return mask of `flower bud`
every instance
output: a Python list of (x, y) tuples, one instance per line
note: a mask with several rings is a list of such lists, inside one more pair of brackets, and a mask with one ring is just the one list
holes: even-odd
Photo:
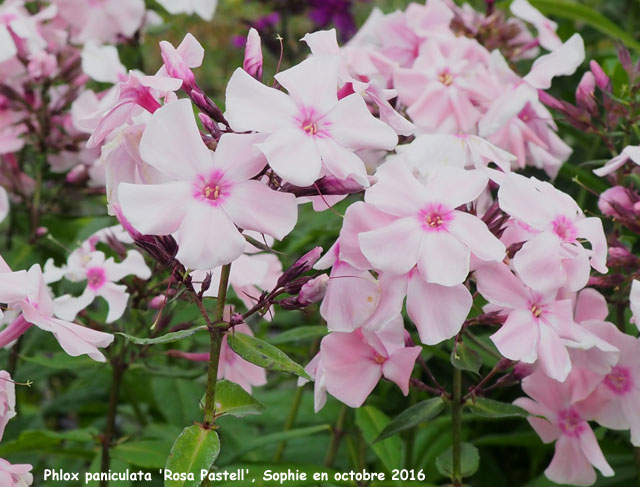
[(329, 276), (326, 274), (322, 274), (310, 280), (302, 286), (298, 296), (298, 301), (303, 307), (313, 303), (321, 301), (324, 298), (329, 280)]
[(82, 183), (88, 179), (89, 175), (86, 167), (82, 164), (78, 164), (70, 170), (67, 174), (65, 178), (66, 182), (72, 184), (78, 184)]
[(151, 299), (151, 300), (148, 305), (149, 308), (152, 309), (158, 310), (162, 308), (166, 301), (166, 297), (163, 295), (158, 295)]
[(182, 88), (188, 93), (196, 86), (194, 75), (190, 68), (189, 68), (180, 54), (168, 41), (161, 41), (160, 43), (161, 55), (168, 75), (174, 78), (181, 79), (183, 82)]
[(578, 106), (587, 110), (593, 116), (597, 116), (598, 112), (598, 108), (595, 99), (595, 92), (596, 82), (593, 73), (586, 71), (584, 74), (580, 82), (577, 87), (576, 94), (576, 101)]
[(262, 81), (263, 61), (263, 57), (261, 45), (261, 40), (257, 30), (251, 27), (248, 34), (245, 49), (245, 54), (243, 68), (246, 72), (259, 81)]
[(591, 60), (589, 64), (591, 72), (592, 72), (595, 78), (596, 83), (599, 88), (604, 91), (611, 91), (611, 82), (609, 77), (605, 73), (600, 66), (595, 60)]
[(615, 217), (621, 217), (628, 213), (634, 213), (634, 203), (630, 196), (629, 190), (622, 186), (615, 186), (608, 189), (601, 194), (598, 202), (598, 206), (601, 212), (605, 215)]
[(277, 282), (276, 287), (280, 288), (297, 278), (302, 274), (312, 269), (313, 266), (320, 257), (323, 251), (322, 247), (316, 247), (304, 255), (299, 259), (288, 269), (281, 275)]

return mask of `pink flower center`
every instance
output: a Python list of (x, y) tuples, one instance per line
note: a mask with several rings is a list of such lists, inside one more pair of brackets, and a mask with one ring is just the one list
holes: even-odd
[(213, 206), (217, 206), (223, 202), (230, 195), (231, 185), (223, 180), (223, 174), (219, 171), (214, 171), (208, 176), (199, 176), (193, 187), (193, 194), (195, 199)]
[(387, 357), (382, 356), (382, 355), (377, 352), (375, 352), (374, 359), (375, 362), (380, 365), (384, 364), (387, 360)]
[(448, 70), (444, 70), (446, 71), (441, 72), (438, 77), (438, 81), (444, 85), (447, 86), (451, 85), (453, 81), (453, 76)]
[(573, 407), (560, 411), (557, 416), (558, 426), (565, 435), (573, 437), (578, 437), (586, 430), (588, 426), (586, 422)]
[(323, 120), (323, 115), (319, 114), (313, 108), (303, 107), (300, 110), (299, 114), (296, 118), (297, 123), (303, 132), (310, 136), (319, 137), (324, 136), (328, 136), (328, 128), (330, 124), (327, 121)]
[(615, 395), (626, 395), (632, 388), (633, 382), (629, 368), (617, 366), (612, 368), (611, 372), (604, 378), (604, 383)]
[(419, 217), (423, 225), (423, 228), (428, 231), (441, 231), (446, 230), (447, 224), (449, 222), (453, 219), (453, 212), (440, 204), (432, 204), (421, 211)]
[(89, 288), (95, 291), (99, 289), (103, 286), (106, 281), (106, 275), (104, 269), (101, 267), (92, 267), (87, 270), (86, 275), (87, 279), (87, 283)]
[(558, 216), (552, 223), (553, 232), (562, 240), (566, 242), (575, 242), (578, 232), (576, 227), (573, 222), (564, 216)]

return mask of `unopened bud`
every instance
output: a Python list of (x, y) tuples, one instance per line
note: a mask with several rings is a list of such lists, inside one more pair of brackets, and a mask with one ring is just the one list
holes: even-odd
[(631, 198), (631, 195), (628, 189), (622, 186), (613, 186), (605, 191), (601, 194), (598, 202), (598, 206), (601, 212), (605, 215), (615, 217), (620, 217), (625, 215), (625, 214), (634, 212), (634, 203)]
[(162, 308), (166, 301), (166, 297), (163, 295), (158, 295), (151, 299), (151, 300), (148, 305), (149, 308), (152, 309), (158, 310)]
[(257, 30), (251, 27), (248, 34), (245, 49), (245, 54), (243, 68), (246, 72), (259, 81), (262, 81), (263, 57), (261, 45), (261, 40)]
[(611, 91), (611, 82), (609, 77), (605, 73), (600, 66), (595, 60), (591, 60), (589, 64), (591, 72), (592, 72), (595, 78), (596, 84), (601, 90), (606, 91)]
[(283, 287), (288, 283), (299, 277), (302, 274), (312, 269), (313, 266), (320, 257), (323, 251), (322, 247), (316, 247), (304, 255), (299, 259), (288, 269), (278, 279), (276, 287)]
[(329, 280), (329, 276), (326, 274), (322, 274), (310, 280), (302, 286), (298, 296), (298, 302), (304, 306), (320, 301), (324, 298)]
[(586, 71), (584, 74), (576, 90), (576, 101), (578, 106), (585, 109), (593, 116), (597, 116), (598, 112), (598, 108), (595, 99), (595, 92), (596, 82), (593, 73)]

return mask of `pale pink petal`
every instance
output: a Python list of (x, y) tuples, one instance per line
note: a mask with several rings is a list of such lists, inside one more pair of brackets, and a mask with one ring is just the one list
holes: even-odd
[(500, 263), (483, 265), (474, 271), (478, 292), (492, 304), (498, 305), (506, 308), (519, 309), (526, 308), (528, 304), (528, 295), (522, 281), (517, 278), (509, 269), (507, 265)]
[(371, 264), (377, 269), (395, 274), (405, 274), (416, 265), (423, 240), (423, 232), (416, 218), (412, 217), (405, 217), (398, 220), (380, 229), (361, 233), (358, 236), (362, 252)]
[(134, 228), (144, 234), (157, 235), (167, 235), (176, 231), (180, 226), (189, 208), (189, 203), (193, 198), (191, 185), (187, 182), (177, 181), (168, 183), (155, 185), (138, 185), (126, 183), (121, 183), (118, 188), (118, 197), (124, 215)]
[(435, 345), (456, 335), (460, 330), (471, 308), (473, 301), (472, 296), (464, 285), (449, 287), (426, 283), (415, 271), (410, 278), (407, 291), (407, 313), (418, 329), (421, 341), (428, 345)]
[(407, 216), (416, 214), (426, 202), (426, 189), (411, 172), (409, 168), (403, 163), (394, 161), (381, 166), (376, 173), (378, 181), (365, 192), (365, 201), (386, 213), (398, 216)]
[(566, 282), (566, 274), (559, 254), (560, 250), (560, 241), (555, 235), (548, 232), (544, 232), (539, 234), (524, 244), (522, 248), (517, 252), (513, 260), (514, 267), (526, 285), (538, 291), (543, 292), (561, 287)]
[(363, 341), (357, 332), (349, 333), (334, 332), (325, 337), (322, 341), (321, 346), (322, 359), (325, 369), (327, 391), (341, 401), (351, 407), (360, 407), (375, 387), (382, 375), (381, 367), (375, 360), (375, 351)]
[(196, 174), (210, 171), (212, 164), (212, 155), (208, 148), (204, 145), (194, 117), (192, 105), (189, 100), (183, 99), (168, 104), (160, 108), (152, 115), (142, 136), (140, 143), (140, 156), (148, 164), (176, 180), (191, 180)]
[(333, 331), (353, 331), (364, 323), (374, 313), (380, 292), (378, 283), (369, 272), (356, 269), (345, 263), (339, 263), (333, 268), (326, 291), (325, 296), (320, 307), (321, 316), (327, 321), (328, 328)]
[(543, 323), (539, 323), (539, 340), (537, 350), (538, 360), (542, 369), (547, 376), (560, 382), (564, 382), (572, 368), (570, 357), (566, 347), (553, 329)]
[(129, 296), (127, 292), (127, 287), (123, 285), (118, 285), (111, 283), (106, 283), (98, 290), (96, 294), (102, 297), (107, 301), (108, 307), (108, 313), (106, 319), (106, 323), (110, 323), (122, 317), (126, 309)]
[(423, 234), (418, 256), (418, 268), (422, 277), (426, 282), (440, 284), (444, 286), (454, 286), (463, 282), (469, 273), (470, 250), (452, 235), (445, 231), (427, 231)]
[(335, 56), (315, 56), (305, 60), (291, 68), (276, 74), (275, 78), (289, 93), (298, 106), (308, 106), (322, 114), (327, 113), (338, 101), (337, 93), (338, 85), (338, 73), (340, 58)]
[(228, 179), (235, 182), (240, 182), (254, 177), (268, 164), (264, 156), (254, 145), (264, 139), (260, 136), (247, 134), (235, 134), (229, 133), (223, 134), (218, 143), (214, 156), (214, 160), (213, 167), (222, 170)]
[(365, 187), (369, 187), (369, 180), (364, 163), (355, 153), (339, 144), (330, 138), (318, 138), (316, 142), (318, 151), (322, 159), (325, 168), (332, 174), (341, 180), (352, 179)]
[(249, 180), (234, 186), (229, 197), (222, 203), (222, 207), (236, 225), (243, 229), (252, 230), (267, 234), (281, 240), (293, 229), (296, 223), (298, 210), (295, 196), (290, 193), (277, 192), (271, 189), (261, 182), (253, 180)]
[(596, 474), (593, 468), (582, 452), (578, 439), (562, 435), (558, 440), (555, 447), (555, 453), (551, 462), (545, 471), (545, 475), (551, 480), (560, 484), (568, 484), (582, 486), (589, 486), (596, 482)]
[(510, 173), (502, 183), (498, 192), (498, 198), (500, 206), (503, 210), (515, 218), (522, 221), (535, 228), (541, 230), (547, 227), (548, 223), (552, 221), (557, 213), (557, 209), (552, 202), (543, 197), (539, 187), (536, 185), (536, 181), (514, 173)]
[(457, 167), (445, 166), (439, 166), (433, 168), (429, 175), (429, 180), (427, 184), (429, 191), (429, 196), (432, 201), (446, 203), (451, 209), (456, 208), (463, 204), (470, 202), (478, 198), (485, 188), (488, 182), (488, 176), (479, 170), (465, 170)]
[(574, 320), (578, 323), (589, 320), (605, 321), (609, 313), (608, 306), (605, 298), (601, 293), (596, 290), (591, 288), (587, 288), (579, 292), (576, 299)]
[(566, 75), (572, 75), (585, 58), (584, 43), (582, 38), (579, 34), (575, 33), (561, 46), (550, 53), (540, 57), (535, 61), (530, 71), (523, 79), (537, 89), (550, 89), (552, 77)]
[(26, 271), (22, 270), (21, 271), (11, 272), (7, 265), (4, 270), (0, 269), (0, 302), (10, 304), (22, 300), (28, 295), (32, 285)]
[(211, 269), (231, 262), (242, 255), (247, 242), (224, 211), (220, 208), (213, 207), (206, 204), (193, 203), (188, 206), (188, 210), (175, 236), (179, 247), (176, 258), (186, 266), (192, 269)]
[(473, 254), (480, 259), (486, 261), (501, 261), (505, 255), (505, 246), (488, 229), (485, 223), (477, 217), (468, 213), (458, 211), (454, 211), (454, 219), (448, 223), (448, 231), (468, 247)]
[(417, 346), (398, 349), (385, 361), (382, 367), (382, 373), (384, 377), (393, 382), (400, 388), (405, 396), (409, 393), (409, 382), (415, 362), (423, 348)]
[(74, 320), (78, 313), (90, 305), (95, 300), (95, 294), (88, 286), (81, 295), (77, 297), (67, 294), (56, 298), (53, 302), (55, 315), (59, 318), (68, 321)]
[(521, 310), (517, 310), (510, 313), (506, 321), (497, 332), (490, 337), (496, 347), (504, 357), (528, 363), (532, 363), (536, 361), (538, 354), (538, 345), (540, 338), (540, 333), (538, 325), (536, 324), (530, 311)]
[(226, 109), (225, 116), (235, 131), (242, 132), (255, 130), (261, 132), (273, 132), (288, 126), (292, 127), (298, 109), (292, 99), (281, 91), (265, 86), (251, 76), (241, 68), (236, 68), (227, 86), (226, 93)]
[(376, 118), (370, 113), (361, 95), (354, 93), (340, 100), (334, 108), (328, 113), (326, 118), (331, 124), (330, 131), (331, 137), (342, 145), (352, 150), (367, 148), (375, 148), (389, 150), (393, 150), (397, 144), (398, 140), (397, 134), (390, 126)]
[(308, 186), (314, 183), (320, 175), (321, 165), (321, 159), (314, 138), (298, 128), (281, 129), (274, 133), (264, 142), (256, 145), (264, 153), (269, 163), (276, 173), (288, 182), (298, 186)]
[(592, 251), (590, 261), (592, 267), (599, 272), (604, 274), (608, 272), (606, 264), (607, 256), (607, 244), (601, 218), (595, 217), (588, 217), (577, 222), (576, 225), (578, 232), (578, 236), (586, 239), (590, 242)]

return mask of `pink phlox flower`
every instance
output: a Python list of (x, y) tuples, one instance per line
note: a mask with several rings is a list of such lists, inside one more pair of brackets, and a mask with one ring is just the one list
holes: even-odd
[(207, 21), (212, 21), (217, 6), (218, 0), (158, 0), (158, 3), (167, 10), (171, 14), (185, 13), (190, 15), (195, 14)]
[(0, 458), (0, 484), (6, 487), (28, 487), (32, 485), (33, 481), (33, 476), (31, 473), (32, 465), (24, 464), (10, 464), (7, 460)]
[(164, 64), (156, 74), (156, 76), (168, 76), (168, 77), (182, 80), (184, 89), (188, 92), (196, 87), (194, 73), (190, 70), (201, 66), (204, 58), (204, 49), (194, 36), (188, 33), (177, 48), (167, 41), (161, 41), (160, 46), (162, 57)]
[(101, 82), (114, 84), (126, 80), (127, 76), (127, 70), (120, 60), (116, 46), (106, 45), (101, 45), (93, 40), (89, 40), (84, 44), (81, 55), (83, 73), (97, 81)]
[(94, 360), (105, 362), (105, 358), (97, 347), (108, 347), (114, 339), (113, 335), (88, 328), (66, 321), (54, 318), (54, 304), (48, 289), (40, 266), (36, 264), (27, 271), (12, 272), (0, 257), (0, 302), (7, 303), (9, 309), (18, 310), (22, 313), (8, 326), (0, 332), (0, 346), (4, 346), (20, 336), (33, 325), (53, 334), (67, 354), (74, 356), (86, 354)]
[(309, 186), (320, 177), (323, 169), (341, 179), (352, 178), (365, 187), (369, 185), (364, 163), (353, 151), (368, 148), (393, 149), (397, 143), (397, 135), (391, 127), (376, 118), (370, 113), (362, 96), (354, 93), (339, 100), (337, 95), (339, 66), (340, 60), (335, 56), (314, 56), (291, 68), (277, 74), (276, 79), (280, 85), (287, 89), (288, 95), (278, 90), (263, 85), (240, 68), (235, 71), (227, 87), (225, 116), (235, 131), (255, 131), (269, 136), (257, 146), (277, 174), (290, 183), (300, 186)]
[(211, 269), (231, 262), (244, 253), (246, 242), (238, 228), (257, 231), (281, 239), (292, 230), (297, 220), (297, 205), (293, 194), (273, 191), (266, 184), (253, 179), (266, 165), (266, 160), (254, 146), (260, 136), (252, 135), (226, 134), (222, 136), (214, 154), (206, 147), (200, 135), (189, 100), (180, 100), (168, 104), (152, 115), (140, 143), (140, 158), (172, 180), (161, 184), (140, 184), (120, 183), (118, 194), (123, 213), (129, 222), (141, 233), (151, 235), (164, 235), (173, 234), (179, 246), (176, 258), (192, 269)]
[(592, 485), (596, 480), (595, 466), (604, 476), (611, 477), (614, 473), (607, 462), (599, 446), (596, 438), (588, 422), (594, 419), (595, 405), (593, 401), (584, 399), (599, 382), (599, 376), (576, 368), (563, 383), (552, 380), (539, 370), (522, 380), (522, 388), (530, 398), (520, 398), (514, 402), (532, 414), (527, 420), (545, 443), (555, 442), (555, 453), (551, 462), (544, 474), (555, 483), (585, 486)]
[(573, 321), (573, 304), (571, 299), (556, 299), (557, 290), (540, 293), (526, 286), (504, 263), (491, 263), (483, 266), (474, 271), (478, 291), (493, 306), (491, 310), (502, 309), (507, 318), (499, 330), (492, 335), (491, 339), (503, 356), (512, 360), (517, 360), (527, 363), (537, 362), (545, 374), (558, 381), (564, 381), (572, 369), (572, 364), (569, 349), (584, 349), (597, 348), (604, 352), (617, 353), (616, 347), (602, 340)]
[[(498, 198), (501, 209), (513, 217), (535, 230), (536, 235), (529, 239), (516, 254), (513, 260), (514, 267), (525, 283), (534, 289), (543, 292), (565, 286), (572, 291), (576, 291), (586, 286), (589, 276), (590, 266), (602, 274), (607, 272), (606, 262), (607, 246), (601, 219), (594, 217), (586, 217), (573, 199), (548, 183), (511, 173), (503, 181), (498, 192)], [(591, 249), (584, 248), (583, 240), (589, 241)]]
[(360, 407), (375, 387), (380, 378), (384, 377), (398, 385), (404, 395), (408, 395), (409, 381), (415, 361), (421, 351), (421, 347), (405, 347), (404, 330), (401, 317), (399, 315), (384, 328), (374, 332), (362, 329), (347, 333), (343, 332), (332, 332), (322, 340), (320, 350), (324, 372), (324, 383), (329, 393), (351, 407)]
[(2, 370), (0, 373), (0, 438), (1, 440), (7, 424), (12, 418), (16, 416), (16, 410), (15, 385), (8, 372)]
[(112, 257), (106, 258), (104, 253), (98, 250), (89, 251), (86, 245), (71, 253), (65, 266), (59, 268), (54, 265), (52, 259), (47, 260), (44, 269), (44, 276), (47, 283), (59, 281), (63, 277), (74, 282), (86, 282), (86, 286), (82, 294), (78, 297), (67, 294), (56, 298), (53, 303), (56, 316), (69, 321), (73, 320), (79, 312), (89, 306), (97, 296), (104, 298), (109, 308), (105, 323), (111, 323), (124, 315), (129, 296), (126, 286), (114, 284), (130, 274), (142, 279), (149, 279), (151, 271), (145, 263), (143, 256), (135, 250), (129, 250), (125, 259), (118, 263)]
[(542, 47), (551, 51), (560, 47), (562, 43), (556, 32), (557, 28), (557, 24), (543, 15), (526, 0), (514, 0), (509, 7), (512, 14), (531, 24), (536, 28), (538, 35), (537, 39)]
[(636, 165), (640, 165), (640, 146), (626, 146), (620, 154), (611, 159), (601, 168), (595, 169), (593, 172), (597, 175), (603, 177), (616, 171), (630, 160)]

